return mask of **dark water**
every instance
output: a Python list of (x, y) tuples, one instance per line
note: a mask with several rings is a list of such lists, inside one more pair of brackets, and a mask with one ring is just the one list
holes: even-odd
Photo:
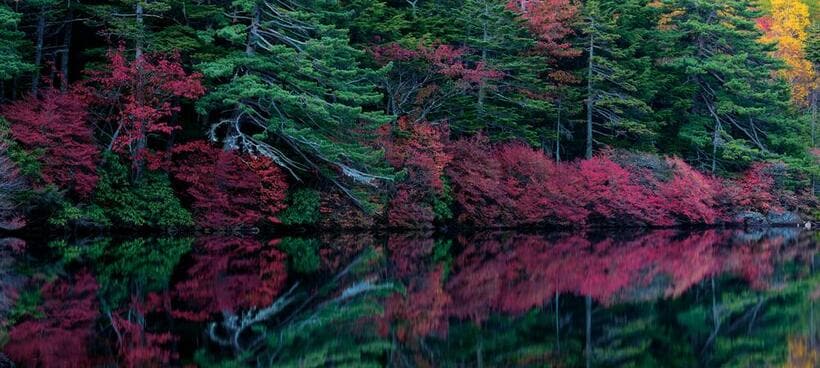
[(21, 366), (66, 367), (160, 366), (391, 367), (699, 367), (818, 367), (820, 280), (817, 234), (788, 228), (754, 232), (718, 230), (687, 232), (667, 230), (640, 233), (538, 234), (500, 232), (439, 236), (428, 234), (322, 234), (316, 237), (287, 237), (269, 240), (223, 236), (36, 241), (0, 239), (0, 342), (6, 357)]

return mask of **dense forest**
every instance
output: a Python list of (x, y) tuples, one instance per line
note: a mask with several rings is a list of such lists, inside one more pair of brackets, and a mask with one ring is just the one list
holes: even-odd
[(451, 225), (481, 227), (618, 225), (623, 226), (668, 226), (741, 222), (790, 223), (817, 218), (820, 165), (817, 106), (820, 65), (820, 4), (812, 0), (342, 0), (114, 0), (110, 1), (4, 0), (0, 2), (0, 228), (127, 229), (199, 228), (217, 230), (285, 226), (430, 228)]

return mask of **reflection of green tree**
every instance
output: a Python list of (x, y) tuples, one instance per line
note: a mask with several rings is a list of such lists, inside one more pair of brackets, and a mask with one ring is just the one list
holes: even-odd
[(209, 325), (208, 334), (212, 342), (223, 350), (232, 352), (229, 356), (211, 354), (208, 349), (200, 349), (195, 356), (200, 367), (233, 367), (247, 365), (285, 367), (323, 367), (327, 366), (380, 367), (390, 345), (386, 339), (378, 334), (374, 320), (382, 313), (381, 298), (396, 291), (392, 284), (380, 281), (377, 265), (382, 261), (382, 255), (372, 250), (367, 250), (331, 280), (310, 292), (303, 292), (297, 284), (266, 308), (245, 311), (238, 314), (226, 314), (223, 320)]
[[(796, 333), (807, 333), (817, 321), (809, 321), (815, 307), (808, 296), (820, 280), (820, 274), (811, 274), (791, 281), (783, 281), (782, 285), (761, 291), (748, 289), (744, 284), (728, 279), (709, 281), (701, 290), (689, 293), (688, 299), (676, 304), (683, 307), (678, 313), (678, 321), (685, 330), (690, 340), (697, 349), (702, 365), (730, 367), (771, 366), (783, 364), (787, 357), (788, 337)], [(788, 271), (792, 265), (781, 268)], [(702, 294), (693, 298), (691, 294)]]
[(109, 238), (101, 238), (88, 241), (81, 241), (69, 243), (65, 241), (51, 243), (51, 247), (57, 250), (64, 262), (85, 261), (92, 265), (97, 280), (100, 285), (100, 295), (104, 308), (115, 309), (134, 295), (144, 296), (147, 292), (166, 290), (172, 273), (182, 255), (188, 252), (193, 242), (193, 238), (139, 238), (116, 243)]

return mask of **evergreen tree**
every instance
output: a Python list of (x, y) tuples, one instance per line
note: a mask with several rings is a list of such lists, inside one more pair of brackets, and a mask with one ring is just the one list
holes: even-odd
[[(0, 3), (0, 82), (8, 80), (29, 70), (31, 66), (24, 58), (21, 49), (25, 44), (24, 33), (18, 30), (18, 25), (22, 15), (3, 3)], [(3, 91), (0, 91), (1, 96)]]
[[(584, 6), (584, 48), (586, 52), (586, 133), (585, 158), (592, 158), (595, 134), (608, 134), (612, 137), (627, 135), (647, 136), (653, 133), (646, 122), (651, 110), (648, 104), (639, 98), (640, 70), (626, 62), (635, 58), (635, 44), (618, 44), (621, 37), (618, 33), (616, 8), (602, 1), (590, 0)], [(643, 59), (644, 64), (649, 60)]]
[(235, 3), (235, 22), (216, 31), (219, 38), (230, 43), (232, 50), (216, 60), (201, 63), (198, 68), (215, 84), (208, 94), (198, 102), (199, 113), (221, 115), (211, 128), (211, 138), (221, 137), (227, 149), (241, 149), (269, 157), (298, 177), (307, 172), (318, 175), (334, 184), (363, 207), (366, 201), (357, 197), (347, 182), (375, 186), (379, 180), (391, 178), (383, 162), (382, 153), (364, 145), (368, 130), (389, 121), (390, 117), (371, 109), (383, 98), (375, 88), (374, 80), (384, 73), (384, 69), (370, 69), (359, 66), (365, 53), (350, 46), (347, 31), (333, 26), (345, 15), (335, 2), (321, 0), (297, 3), (284, 0), (270, 1), (244, 1)]
[(668, 25), (676, 36), (676, 44), (667, 52), (670, 59), (666, 66), (669, 72), (678, 75), (678, 82), (688, 93), (686, 99), (677, 103), (682, 119), (677, 119), (679, 138), (690, 148), (690, 153), (713, 173), (717, 171), (719, 162), (744, 163), (770, 152), (770, 143), (786, 145), (773, 137), (778, 134), (781, 140), (794, 135), (798, 132), (788, 121), (788, 90), (782, 81), (771, 77), (771, 72), (777, 70), (782, 66), (769, 55), (774, 50), (772, 45), (757, 42), (761, 35), (754, 22), (761, 15), (749, 0), (708, 1), (704, 0), (666, 0)]
[(473, 53), (468, 59), (498, 73), (498, 77), (485, 79), (471, 95), (454, 98), (452, 102), (464, 108), (461, 116), (452, 116), (451, 125), (460, 132), (473, 132), (483, 129), (497, 139), (520, 138), (538, 146), (538, 130), (544, 131), (548, 117), (552, 117), (554, 111), (547, 88), (547, 59), (536, 52), (534, 36), (525, 28), (525, 21), (506, 7), (504, 2), (496, 0), (466, 0), (461, 8), (457, 18), (463, 22), (463, 42)]

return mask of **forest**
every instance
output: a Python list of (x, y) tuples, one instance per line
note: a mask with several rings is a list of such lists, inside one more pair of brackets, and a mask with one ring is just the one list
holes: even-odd
[(535, 227), (636, 226), (657, 227), (730, 224), (793, 224), (820, 218), (820, 145), (817, 126), (820, 65), (820, 3), (813, 0), (114, 0), (4, 0), (0, 2), (0, 229), (106, 230), (203, 229), (214, 231), (300, 227), (342, 228)]

